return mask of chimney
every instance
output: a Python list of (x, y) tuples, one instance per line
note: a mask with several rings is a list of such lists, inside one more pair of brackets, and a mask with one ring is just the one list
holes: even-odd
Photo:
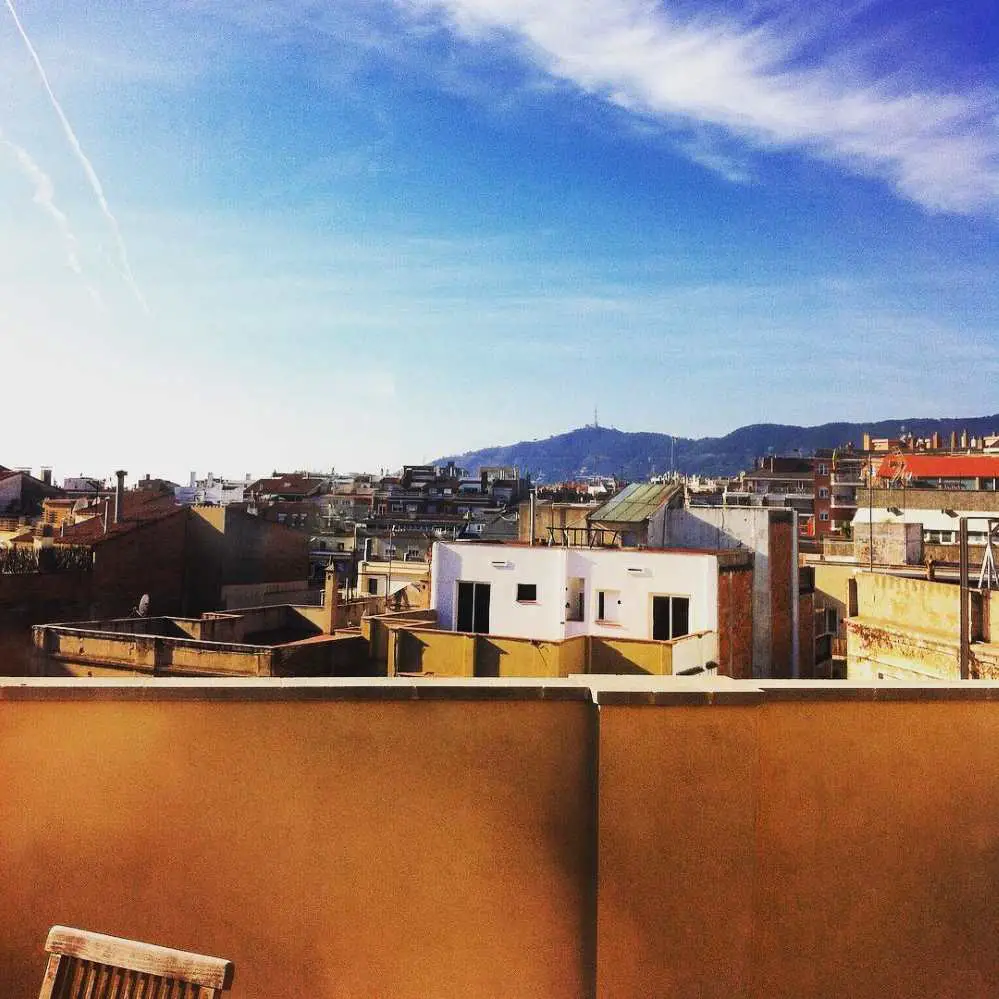
[(115, 524), (121, 523), (123, 515), (125, 484), (125, 478), (128, 473), (124, 470), (117, 470), (115, 473), (117, 480), (115, 497), (114, 520)]
[(868, 453), (871, 449), (871, 437), (868, 432), (864, 432), (862, 436), (862, 450)]
[(322, 626), (326, 634), (332, 634), (336, 631), (338, 600), (338, 581), (335, 567), (332, 563), (326, 570), (323, 605), (324, 610)]
[(44, 484), (48, 485), (52, 485), (52, 469), (48, 467), (41, 467), (41, 478)]
[(190, 472), (189, 484), (190, 488), (196, 488), (197, 483), (196, 480), (196, 474), (194, 470)]
[(962, 430), (960, 440), (960, 445), (962, 449), (968, 449), (968, 434), (966, 429)]
[(934, 431), (931, 436), (931, 448), (935, 451), (940, 449), (940, 436), (938, 431)]
[(956, 431), (952, 431), (950, 435), (950, 451), (957, 451), (957, 435)]

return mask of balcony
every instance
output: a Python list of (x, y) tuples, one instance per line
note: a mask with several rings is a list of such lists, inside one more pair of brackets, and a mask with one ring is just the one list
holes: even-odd
[(995, 899), (999, 890), (999, 700), (989, 684), (705, 683), (662, 678), (592, 677), (565, 681), (30, 681), (0, 681), (0, 768), (5, 776), (0, 838), (3, 995), (36, 996), (44, 965), (41, 949), (49, 925), (63, 919), (105, 931), (233, 958), (237, 996), (431, 999), (793, 996), (985, 996), (997, 993)]

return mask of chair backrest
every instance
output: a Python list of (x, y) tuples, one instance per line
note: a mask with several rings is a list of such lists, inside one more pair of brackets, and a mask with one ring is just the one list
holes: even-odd
[(61, 926), (54, 926), (49, 933), (46, 946), (49, 957), (39, 999), (217, 999), (231, 987), (235, 967), (230, 961)]

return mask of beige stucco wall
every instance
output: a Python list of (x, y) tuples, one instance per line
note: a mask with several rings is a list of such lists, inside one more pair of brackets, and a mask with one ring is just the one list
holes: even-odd
[(247, 999), (391, 996), (395, 999), (504, 996), (576, 997), (584, 993), (587, 961), (585, 924), (590, 865), (589, 710), (584, 701), (289, 701), (250, 702), (236, 695), (234, 701), (103, 700), (0, 702), (0, 870), (0, 995), (36, 996), (44, 966), (41, 949), (49, 925), (58, 922), (228, 957), (237, 967), (235, 995)]
[(860, 573), (857, 579), (858, 616), (864, 618), (901, 624), (922, 632), (944, 634), (950, 637), (958, 634), (960, 618), (959, 611), (960, 591), (957, 585), (892, 575)]
[(0, 684), (0, 995), (36, 995), (47, 926), (62, 922), (225, 956), (237, 962), (235, 996), (400, 999), (771, 997), (985, 997), (999, 994), (995, 900), (999, 892), (999, 684), (868, 688), (834, 684), (696, 684), (642, 678), (594, 682), (600, 704), (562, 698), (572, 683), (494, 685), (403, 682), (143, 686), (26, 688)]

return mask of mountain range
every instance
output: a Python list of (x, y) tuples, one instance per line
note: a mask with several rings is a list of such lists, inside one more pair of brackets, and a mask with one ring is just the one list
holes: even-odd
[(967, 418), (912, 418), (863, 423), (838, 422), (806, 427), (780, 424), (755, 424), (741, 427), (722, 437), (687, 438), (652, 432), (627, 432), (593, 424), (547, 438), (479, 449), (438, 459), (436, 464), (452, 461), (474, 474), (481, 466), (512, 465), (531, 475), (535, 482), (566, 481), (585, 475), (614, 475), (632, 482), (675, 470), (685, 474), (730, 475), (752, 467), (756, 458), (769, 454), (813, 454), (817, 449), (832, 448), (851, 442), (859, 446), (865, 431), (873, 437), (897, 437), (906, 432), (923, 438), (937, 431), (946, 441), (953, 432), (979, 436), (999, 431), (999, 414)]

